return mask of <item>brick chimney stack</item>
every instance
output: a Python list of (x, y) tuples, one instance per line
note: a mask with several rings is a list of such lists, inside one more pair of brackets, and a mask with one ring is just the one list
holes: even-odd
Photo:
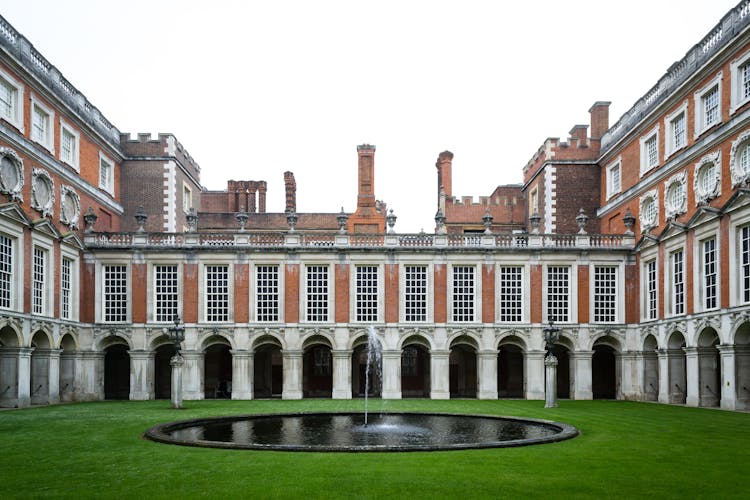
[(266, 181), (258, 181), (258, 213), (266, 213), (266, 199), (267, 185)]
[(454, 156), (450, 151), (445, 151), (440, 153), (436, 164), (436, 166), (438, 173), (438, 195), (440, 197), (441, 187), (446, 197), (452, 197), (452, 160)]
[(370, 208), (374, 209), (375, 205), (374, 182), (374, 163), (375, 145), (364, 144), (357, 146), (358, 158), (358, 199), (357, 204), (358, 208)]
[(591, 138), (596, 140), (601, 139), (608, 129), (609, 127), (609, 107), (612, 102), (604, 101), (596, 101), (589, 110), (591, 125)]
[(284, 180), (286, 196), (286, 205), (285, 212), (296, 212), (296, 184), (294, 176), (291, 171), (284, 172)]

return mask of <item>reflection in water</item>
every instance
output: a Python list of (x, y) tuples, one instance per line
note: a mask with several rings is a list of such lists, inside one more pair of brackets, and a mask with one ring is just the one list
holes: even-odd
[(195, 442), (196, 439), (218, 443), (227, 443), (242, 447), (254, 446), (284, 448), (328, 448), (353, 449), (444, 447), (502, 446), (521, 440), (548, 439), (560, 434), (562, 430), (559, 426), (537, 421), (522, 421), (488, 417), (427, 414), (392, 414), (370, 415), (368, 425), (364, 426), (362, 414), (301, 414), (295, 415), (250, 416), (237, 419), (227, 418), (185, 426), (167, 432), (174, 440)]

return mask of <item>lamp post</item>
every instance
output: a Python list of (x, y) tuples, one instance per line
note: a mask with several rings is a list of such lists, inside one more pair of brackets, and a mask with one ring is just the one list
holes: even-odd
[(557, 401), (557, 370), (558, 360), (552, 353), (553, 346), (558, 341), (560, 333), (560, 329), (555, 327), (551, 321), (549, 326), (543, 329), (543, 336), (546, 354), (544, 362), (545, 366), (545, 408), (553, 408), (558, 406)]
[(181, 355), (180, 351), (181, 347), (181, 342), (184, 341), (185, 333), (185, 329), (184, 325), (180, 324), (180, 320), (179, 315), (175, 315), (174, 320), (174, 326), (167, 329), (168, 333), (169, 339), (173, 344), (176, 352), (169, 362), (172, 368), (171, 379), (171, 396), (172, 408), (177, 409), (182, 409), (182, 368), (184, 364), (184, 359)]

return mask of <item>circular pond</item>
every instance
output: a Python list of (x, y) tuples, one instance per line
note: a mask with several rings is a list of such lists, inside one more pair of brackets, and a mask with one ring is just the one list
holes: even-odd
[(155, 441), (180, 445), (237, 449), (305, 451), (420, 451), (521, 446), (561, 441), (579, 435), (575, 427), (563, 423), (540, 420), (474, 415), (427, 413), (393, 413), (369, 414), (366, 426), (364, 413), (302, 413), (231, 416), (180, 421), (157, 425), (146, 432), (146, 437)]

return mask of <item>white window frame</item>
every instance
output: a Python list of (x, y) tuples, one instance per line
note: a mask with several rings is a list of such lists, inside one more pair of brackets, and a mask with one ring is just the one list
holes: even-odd
[[(687, 294), (686, 284), (687, 270), (686, 253), (684, 247), (679, 247), (669, 252), (668, 259), (669, 270), (667, 283), (669, 290), (669, 303), (668, 314), (671, 316), (681, 316), (686, 314)], [(676, 258), (677, 253), (681, 255), (679, 275), (680, 279), (678, 282), (678, 273), (676, 267)]]
[[(687, 176), (684, 170), (670, 177), (664, 184), (664, 192), (665, 218), (669, 219), (674, 218), (678, 215), (687, 212)], [(681, 190), (682, 197), (679, 203), (673, 203), (672, 194), (675, 193), (677, 189)]]
[[(660, 291), (659, 282), (659, 260), (655, 252), (648, 256), (642, 256), (641, 265), (641, 298), (641, 318), (642, 322), (654, 321), (659, 319), (659, 295)], [(651, 288), (651, 283), (649, 280), (650, 269), (649, 268), (652, 263), (654, 267), (653, 291)], [(654, 296), (653, 307), (652, 306), (651, 293), (653, 292)]]
[(193, 206), (192, 194), (192, 190), (188, 184), (183, 181), (183, 188), (182, 199), (183, 213), (188, 214)]
[[(434, 269), (432, 263), (418, 262), (407, 262), (400, 263), (401, 271), (399, 274), (399, 301), (400, 321), (404, 323), (415, 324), (433, 323), (434, 312), (433, 301), (434, 295)], [(407, 319), (406, 295), (407, 293), (407, 276), (406, 267), (421, 267), (425, 268), (426, 279), (425, 288), (425, 319), (420, 321), (412, 320)]]
[(0, 219), (0, 234), (10, 240), (11, 254), (11, 267), (9, 287), (10, 297), (10, 303), (8, 308), (1, 307), (0, 310), (9, 311), (24, 311), (24, 282), (23, 275), (25, 267), (23, 247), (25, 249), (23, 228), (17, 227), (4, 219)]
[(23, 135), (24, 131), (24, 85), (18, 80), (0, 68), (0, 83), (6, 86), (11, 90), (11, 109), (9, 117), (0, 115), (0, 119), (4, 120), (20, 131)]
[[(665, 134), (665, 150), (664, 161), (678, 151), (687, 147), (688, 143), (688, 100), (685, 100), (681, 106), (671, 114), (664, 118)], [(679, 143), (676, 134), (676, 127), (679, 120), (681, 120), (683, 128), (681, 135), (682, 144)]]
[(539, 200), (539, 194), (538, 185), (531, 190), (529, 198), (530, 202), (529, 205), (529, 216), (531, 216), (539, 213), (539, 206), (538, 208)]
[[(74, 128), (69, 125), (60, 117), (59, 121), (60, 125), (60, 138), (59, 155), (60, 161), (72, 167), (78, 172), (80, 171), (80, 135)], [(72, 153), (72, 158), (68, 159), (64, 157), (63, 147), (64, 137), (67, 132), (73, 138), (74, 150)]]
[[(32, 94), (30, 98), (30, 131), (29, 136), (31, 140), (39, 144), (52, 154), (54, 154), (54, 132), (55, 114), (52, 109), (44, 104)], [(40, 138), (34, 137), (34, 119), (36, 108), (46, 115), (47, 128), (44, 132), (44, 136)]]
[[(54, 246), (52, 240), (40, 234), (32, 234), (32, 250), (30, 266), (32, 279), (31, 302), (31, 310), (33, 315), (50, 317), (54, 315), (55, 270), (54, 251)], [(43, 287), (43, 303), (41, 312), (34, 312), (34, 278), (33, 280), (35, 262), (34, 257), (35, 249), (41, 249), (45, 254), (45, 263)]]
[[(215, 324), (226, 324), (234, 321), (234, 265), (230, 260), (218, 259), (216, 260), (202, 260), (200, 264), (199, 283), (199, 321), (204, 323)], [(208, 266), (223, 266), (227, 268), (227, 319), (223, 321), (208, 320), (208, 310), (207, 291), (206, 274)]]
[[(496, 299), (496, 322), (500, 323), (509, 324), (528, 323), (529, 319), (528, 292), (529, 267), (528, 264), (513, 262), (498, 262), (495, 269), (496, 281), (495, 295)], [(509, 321), (502, 316), (503, 304), (503, 291), (502, 268), (516, 268), (520, 269), (520, 280), (521, 292), (519, 300), (521, 310), (520, 319), (516, 321)]]
[(741, 231), (743, 227), (750, 227), (750, 205), (743, 205), (729, 213), (730, 219), (728, 235), (729, 243), (729, 267), (730, 307), (734, 307), (750, 303), (744, 300), (743, 280), (742, 249)]
[[(474, 262), (457, 262), (451, 263), (448, 267), (447, 300), (448, 298), (448, 322), (460, 324), (473, 324), (482, 322), (482, 311), (481, 307), (482, 299), (482, 292), (481, 279), (482, 275), (481, 268), (481, 264)], [(458, 267), (465, 267), (473, 269), (473, 298), (471, 306), (473, 310), (473, 318), (469, 320), (464, 320), (458, 321), (454, 319), (457, 306), (454, 300), (454, 285), (455, 281), (454, 274), (454, 269)]]
[[(99, 318), (99, 322), (107, 324), (125, 324), (132, 321), (132, 275), (130, 262), (123, 260), (111, 260), (107, 259), (96, 263), (97, 272), (96, 289), (96, 317)], [(120, 321), (106, 321), (105, 314), (105, 266), (124, 266), (126, 283), (127, 287), (125, 300), (126, 304), (126, 310), (125, 319)]]
[[(301, 280), (302, 282), (300, 298), (301, 304), (300, 315), (302, 323), (321, 324), (333, 323), (335, 320), (335, 267), (328, 261), (309, 261), (302, 264), (302, 271)], [(328, 268), (327, 275), (326, 308), (326, 320), (310, 320), (308, 314), (307, 305), (308, 307), (308, 269), (311, 267), (324, 267)]]
[(578, 323), (577, 306), (578, 280), (578, 267), (577, 263), (568, 261), (552, 261), (544, 263), (542, 277), (543, 288), (542, 307), (543, 323), (550, 323), (549, 310), (549, 297), (548, 276), (550, 267), (567, 267), (569, 270), (568, 280), (567, 321), (554, 320), (555, 323), (564, 324)]
[[(102, 189), (111, 195), (114, 195), (114, 185), (115, 165), (114, 161), (107, 157), (104, 153), (100, 152), (99, 155), (98, 174), (99, 180), (98, 184), (100, 189)], [(102, 163), (106, 164), (109, 170), (109, 175), (108, 182), (103, 182), (102, 175), (101, 176), (102, 168)]]
[[(649, 132), (640, 138), (640, 176), (642, 176), (653, 169), (658, 167), (660, 163), (659, 144), (659, 135), (660, 127), (659, 124), (652, 128)], [(649, 155), (648, 154), (647, 145), (651, 139), (654, 139), (656, 148), (655, 155), (656, 160), (653, 165), (649, 164), (648, 159)]]
[[(606, 167), (606, 186), (607, 200), (613, 197), (613, 196), (622, 192), (622, 156), (618, 156), (616, 160)], [(617, 174), (617, 182), (615, 182), (615, 171)]]
[(741, 69), (745, 66), (750, 65), (750, 51), (748, 51), (730, 63), (731, 84), (730, 105), (730, 114), (734, 114), (738, 109), (748, 102), (750, 102), (750, 94), (746, 96), (744, 94), (744, 87), (741, 78)]
[[(79, 275), (80, 263), (78, 254), (74, 249), (61, 246), (61, 252), (59, 264), (60, 266), (60, 317), (65, 320), (76, 321), (79, 319), (80, 295), (80, 286)], [(71, 262), (70, 279), (70, 304), (69, 302), (70, 314), (68, 318), (63, 315), (63, 295), (62, 290), (63, 260), (67, 260)]]
[[(694, 128), (694, 138), (697, 138), (707, 130), (722, 122), (722, 91), (723, 71), (720, 71), (712, 80), (694, 94), (695, 115)], [(707, 123), (705, 113), (705, 98), (713, 89), (717, 89), (717, 119), (715, 122)]]
[(183, 299), (183, 285), (182, 281), (183, 277), (183, 270), (182, 265), (178, 259), (157, 259), (149, 262), (147, 270), (147, 304), (148, 316), (152, 322), (168, 324), (172, 322), (171, 317), (162, 321), (158, 321), (157, 316), (156, 266), (176, 266), (176, 283), (177, 287), (176, 308), (176, 314), (181, 317), (183, 316)]
[[(268, 324), (269, 323), (279, 323), (284, 322), (284, 289), (285, 267), (283, 263), (279, 262), (257, 262), (251, 267), (252, 284), (250, 288), (251, 302), (254, 321), (260, 323)], [(259, 269), (265, 267), (276, 267), (278, 271), (277, 280), (276, 284), (277, 288), (276, 304), (277, 310), (277, 321), (272, 321), (264, 319), (260, 319), (259, 312), (260, 308), (258, 302), (260, 298), (258, 291), (258, 275)]]
[[(695, 312), (712, 311), (721, 307), (721, 292), (722, 288), (721, 275), (721, 251), (722, 243), (721, 234), (718, 221), (714, 219), (703, 225), (696, 228), (694, 233), (693, 252), (693, 309)], [(711, 239), (715, 239), (716, 279), (716, 307), (710, 308), (705, 307), (706, 298), (704, 258), (704, 242)]]
[[(625, 305), (624, 298), (625, 298), (623, 277), (624, 275), (624, 264), (617, 261), (597, 261), (590, 264), (590, 274), (591, 278), (589, 284), (590, 313), (589, 322), (599, 324), (612, 324), (623, 323), (623, 313)], [(615, 289), (613, 305), (614, 309), (614, 319), (610, 321), (600, 321), (596, 319), (596, 268), (614, 268)]]
[[(385, 295), (384, 280), (384, 273), (381, 265), (373, 262), (358, 261), (352, 263), (351, 267), (352, 271), (350, 274), (350, 321), (354, 323), (363, 323), (384, 322), (384, 304), (383, 300)], [(375, 319), (371, 320), (367, 319), (362, 320), (358, 319), (358, 296), (357, 275), (359, 267), (372, 267), (376, 268), (376, 285), (377, 289), (375, 294), (376, 304), (376, 312)]]

